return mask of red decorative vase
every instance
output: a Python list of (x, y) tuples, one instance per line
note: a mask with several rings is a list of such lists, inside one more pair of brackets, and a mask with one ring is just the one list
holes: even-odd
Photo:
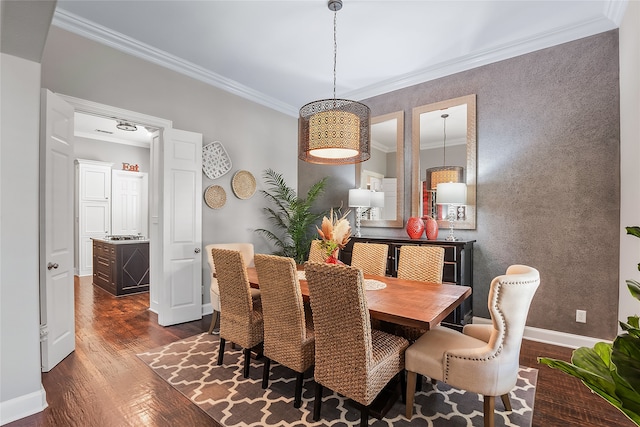
[(427, 216), (425, 220), (425, 233), (428, 240), (433, 240), (437, 239), (438, 233), (439, 230), (437, 221), (432, 217), (431, 216)]
[(329, 264), (342, 264), (342, 262), (338, 260), (337, 256), (338, 254), (338, 250), (336, 249), (329, 257), (325, 259), (325, 262)]
[(425, 229), (425, 225), (422, 219), (418, 217), (410, 217), (407, 222), (406, 229), (407, 233), (411, 239), (419, 239), (422, 235)]

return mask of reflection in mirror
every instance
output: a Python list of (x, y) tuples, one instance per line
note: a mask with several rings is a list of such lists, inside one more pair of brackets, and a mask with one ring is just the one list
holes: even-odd
[(460, 214), (455, 222), (455, 229), (476, 229), (476, 114), (475, 95), (466, 96), (414, 108), (412, 120), (412, 216), (431, 216), (436, 218), (441, 228), (449, 227), (448, 214), (448, 206), (437, 204), (437, 185), (441, 183), (455, 182), (467, 184), (466, 204), (457, 210)]
[(367, 161), (356, 165), (356, 182), (360, 188), (372, 190), (371, 207), (362, 210), (361, 227), (403, 227), (404, 171), (403, 164), (404, 118), (403, 111), (399, 111), (371, 118), (371, 158)]

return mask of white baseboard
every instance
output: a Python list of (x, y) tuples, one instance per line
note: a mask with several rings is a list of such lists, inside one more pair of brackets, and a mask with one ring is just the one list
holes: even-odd
[(11, 400), (0, 402), (0, 425), (4, 425), (14, 421), (42, 411), (48, 406), (46, 399), (46, 393), (41, 384), (39, 391), (20, 396)]
[[(606, 342), (610, 343), (612, 341), (596, 338), (583, 336), (561, 332), (526, 326), (524, 333), (524, 338), (534, 341), (570, 348), (588, 347), (592, 347), (598, 342)], [(490, 319), (477, 317), (473, 317), (473, 323), (482, 324), (487, 324), (492, 323)]]
[(206, 315), (211, 314), (213, 313), (213, 309), (211, 303), (204, 303), (206, 304), (202, 304), (202, 315)]

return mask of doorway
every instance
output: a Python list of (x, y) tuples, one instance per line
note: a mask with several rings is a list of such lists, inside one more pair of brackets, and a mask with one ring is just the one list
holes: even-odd
[[(75, 273), (81, 277), (93, 275), (93, 239), (129, 239), (144, 240), (146, 248), (143, 252), (148, 252), (148, 179), (151, 161), (150, 148), (153, 135), (158, 129), (137, 124), (128, 119), (100, 116), (74, 111), (74, 137), (73, 151), (76, 164), (75, 235)], [(107, 261), (103, 259), (104, 272), (109, 272)], [(117, 127), (122, 123), (127, 124), (122, 130)]]
[[(48, 325), (56, 325), (52, 338), (42, 340), (41, 358), (50, 362), (43, 364), (43, 371), (48, 371), (74, 350), (73, 275), (67, 274), (73, 270), (73, 184), (73, 117), (75, 111), (111, 117), (128, 117), (134, 122), (159, 129), (152, 138), (151, 147), (149, 204), (150, 276), (149, 309), (158, 314), (158, 325), (167, 326), (202, 318), (202, 257), (201, 253), (202, 239), (202, 134), (175, 129), (170, 121), (51, 92), (43, 88), (42, 119), (41, 168), (44, 172), (41, 177), (41, 208), (42, 222), (40, 251), (42, 259), (52, 259), (46, 267), (41, 268), (41, 330), (46, 336), (49, 332)], [(71, 308), (57, 307), (55, 301), (71, 301)], [(62, 252), (51, 246), (54, 241), (65, 245)], [(64, 280), (64, 286), (53, 286), (53, 279)], [(57, 350), (55, 359), (48, 357), (52, 349)], [(60, 178), (56, 187), (51, 176)], [(57, 255), (65, 256), (55, 263)], [(67, 215), (54, 215), (57, 211)], [(64, 227), (72, 227), (65, 233)], [(58, 222), (61, 227), (56, 227), (54, 221)], [(60, 338), (71, 337), (67, 341)]]
[(148, 214), (148, 231), (150, 259), (150, 269), (151, 275), (149, 295), (150, 310), (155, 313), (159, 312), (160, 307), (158, 283), (154, 283), (154, 269), (158, 268), (159, 259), (162, 244), (160, 233), (161, 211), (160, 202), (159, 168), (161, 163), (159, 156), (162, 148), (162, 140), (161, 136), (165, 129), (172, 129), (172, 122), (168, 120), (114, 107), (60, 94), (57, 95), (72, 106), (76, 112), (104, 118), (112, 118), (126, 119), (130, 124), (154, 130), (150, 143), (150, 156)]

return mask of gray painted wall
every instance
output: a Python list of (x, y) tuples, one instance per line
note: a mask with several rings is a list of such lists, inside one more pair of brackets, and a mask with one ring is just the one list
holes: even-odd
[(92, 160), (113, 163), (112, 169), (117, 170), (122, 169), (122, 163), (125, 162), (134, 165), (139, 165), (139, 172), (149, 173), (150, 169), (150, 149), (141, 147), (132, 146), (116, 143), (85, 138), (76, 137), (74, 140), (74, 156), (79, 159)]
[[(462, 239), (475, 239), (473, 304), (475, 316), (488, 317), (486, 303), (491, 280), (515, 263), (528, 264), (540, 270), (542, 281), (529, 313), (528, 326), (611, 340), (617, 332), (620, 180), (619, 141), (618, 31), (614, 30), (364, 100), (374, 116), (401, 110), (405, 112), (405, 221), (410, 215), (410, 200), (412, 107), (477, 93), (477, 229), (456, 231)], [(326, 167), (327, 176), (339, 167), (341, 185), (333, 188), (334, 199), (346, 200), (347, 190), (354, 185), (354, 166)], [(306, 188), (312, 175), (322, 175), (321, 166), (300, 164), (299, 169), (299, 185)], [(406, 237), (403, 229), (362, 228), (364, 236)], [(587, 310), (587, 324), (575, 323), (575, 309)]]
[(46, 405), (44, 390), (41, 385), (39, 326), (40, 322), (39, 295), (39, 166), (40, 64), (2, 53), (0, 62), (1, 68), (1, 133), (0, 192), (2, 197), (0, 205), (0, 308), (0, 425), (22, 416), (42, 410)]
[[(222, 209), (212, 210), (203, 202), (203, 244), (244, 241), (253, 242), (257, 252), (272, 252), (269, 243), (255, 233), (253, 229), (270, 227), (261, 211), (267, 203), (258, 191), (263, 188), (262, 172), (269, 167), (281, 173), (290, 186), (297, 188), (297, 120), (293, 118), (164, 68), (126, 54), (55, 27), (51, 27), (42, 59), (42, 86), (55, 92), (173, 121), (173, 128), (202, 133), (204, 144), (214, 141), (221, 141), (233, 162), (232, 171), (214, 180), (202, 175), (203, 192), (210, 185), (221, 185), (227, 193), (227, 202)], [(258, 190), (252, 198), (244, 201), (235, 197), (231, 188), (232, 175), (239, 170), (248, 170), (256, 177)], [(209, 302), (209, 269), (203, 252), (203, 302)]]

